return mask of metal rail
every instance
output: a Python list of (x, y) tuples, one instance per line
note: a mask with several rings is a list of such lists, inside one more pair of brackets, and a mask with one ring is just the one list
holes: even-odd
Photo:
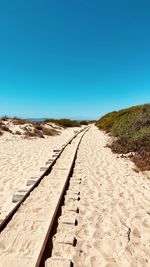
[(64, 198), (69, 185), (69, 181), (73, 173), (74, 168), (78, 150), (83, 137), (84, 137), (85, 133), (89, 130), (89, 127), (88, 127), (81, 137), (75, 151), (74, 157), (70, 167), (69, 172), (66, 178), (66, 180), (59, 198), (56, 208), (49, 226), (47, 232), (39, 255), (36, 263), (35, 267), (44, 267), (45, 260), (49, 257), (51, 256), (52, 248), (52, 238), (56, 231), (58, 218), (59, 217), (61, 212), (61, 208), (64, 202)]
[(50, 174), (51, 171), (57, 160), (61, 155), (64, 150), (77, 136), (78, 135), (86, 129), (82, 129), (71, 138), (62, 149), (60, 153), (58, 155), (45, 171), (33, 185), (24, 196), (16, 205), (8, 214), (2, 222), (1, 221), (0, 228), (0, 233), (5, 229), (7, 225), (11, 220), (14, 215), (22, 204), (27, 198), (30, 194), (39, 184), (44, 177)]

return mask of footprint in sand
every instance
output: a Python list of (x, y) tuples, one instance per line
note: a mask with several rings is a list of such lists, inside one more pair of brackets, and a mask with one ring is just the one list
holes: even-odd
[(132, 244), (137, 245), (139, 245), (141, 241), (140, 239), (141, 237), (139, 230), (136, 228), (135, 227), (133, 231), (132, 229), (131, 236), (131, 240)]
[(143, 218), (142, 221), (142, 225), (146, 228), (150, 228), (150, 217), (147, 217), (147, 216)]
[(102, 234), (100, 230), (95, 230), (95, 232), (93, 234), (93, 238), (96, 239), (102, 239)]
[(133, 231), (132, 229), (132, 235), (136, 238), (140, 238), (141, 236), (139, 230), (136, 228), (135, 227)]

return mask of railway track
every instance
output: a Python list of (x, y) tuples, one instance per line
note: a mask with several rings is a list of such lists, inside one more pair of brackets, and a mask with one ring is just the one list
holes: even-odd
[[(55, 150), (53, 151), (57, 153), (52, 156), (56, 156), (45, 163), (47, 163), (47, 166), (41, 168), (41, 172), (42, 170), (43, 172), (40, 177), (35, 180), (33, 184), (26, 193), (24, 190), (24, 194), (20, 195), (21, 198), (20, 201), (16, 201), (17, 203), (15, 206), (8, 214), (4, 219), (0, 221), (0, 234), (9, 222), (13, 216), (17, 211), (21, 205), (35, 188), (37, 187), (43, 178), (49, 174), (50, 174), (51, 171), (56, 162), (63, 152), (64, 150), (83, 130), (81, 130), (77, 133), (71, 138), (63, 145), (62, 145), (61, 149)], [(31, 178), (32, 179), (35, 177)], [(19, 190), (22, 191), (23, 191), (23, 190)]]
[[(2, 262), (2, 266), (10, 266), (5, 264), (7, 260), (7, 252), (11, 262), (11, 266), (17, 267), (21, 265), (22, 267), (26, 266), (37, 267), (52, 266), (47, 258), (51, 257), (52, 245), (52, 238), (56, 232), (56, 229), (64, 200), (71, 176), (72, 176), (73, 171), (79, 146), (83, 137), (89, 128), (86, 128), (78, 133), (63, 146), (61, 150), (57, 150), (54, 159), (48, 163), (47, 168), (43, 169), (43, 173), (39, 179), (34, 183), (4, 220), (0, 223), (0, 242), (5, 249), (0, 252), (0, 262)], [(20, 242), (26, 232), (28, 233), (33, 228), (32, 236), (30, 241), (30, 235), (24, 236), (27, 241), (27, 246), (24, 250), (20, 244), (14, 242), (13, 238), (15, 237)], [(31, 218), (35, 211), (34, 223), (36, 224), (37, 214), (38, 209), (39, 210), (38, 217), (38, 226), (35, 230)], [(41, 196), (45, 188), (49, 187), (50, 189), (47, 195)], [(41, 243), (40, 245), (36, 250), (36, 246), (33, 242), (35, 236), (35, 242)], [(9, 241), (11, 248), (11, 254), (6, 246)], [(30, 209), (31, 202), (34, 202), (35, 208)], [(43, 217), (42, 205), (44, 205), (45, 212)], [(17, 250), (18, 256), (15, 252), (16, 245), (18, 246)], [(50, 198), (51, 195), (50, 203), (48, 203), (48, 197)], [(21, 214), (29, 216), (24, 218)], [(47, 221), (48, 216), (48, 222), (45, 227), (45, 221)], [(51, 188), (51, 180), (53, 184), (53, 188)], [(53, 196), (56, 202), (53, 204)], [(37, 234), (38, 230), (41, 234)], [(32, 246), (34, 247), (33, 252), (32, 251)], [(33, 253), (28, 253), (29, 250)], [(72, 266), (71, 261), (69, 266)], [(36, 241), (36, 234), (38, 238)], [(17, 258), (18, 257), (16, 261), (15, 254)], [(56, 179), (56, 182), (53, 180)], [(29, 228), (27, 225), (28, 222)]]

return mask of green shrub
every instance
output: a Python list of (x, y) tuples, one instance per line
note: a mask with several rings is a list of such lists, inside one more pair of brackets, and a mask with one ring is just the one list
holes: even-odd
[(32, 122), (26, 119), (18, 118), (20, 117), (13, 117), (12, 120), (13, 124), (16, 125), (23, 125), (28, 123), (32, 124)]
[[(146, 160), (146, 155), (150, 152), (150, 104), (145, 104), (118, 111), (119, 112), (115, 111), (107, 114), (101, 118), (95, 123), (97, 127), (111, 133), (114, 136), (118, 139), (114, 141), (111, 146), (113, 152), (120, 153), (127, 153), (131, 151), (136, 152), (135, 157), (133, 157), (133, 161), (141, 168), (143, 163), (144, 168), (149, 168), (149, 161), (150, 160)], [(147, 163), (145, 163), (145, 159)], [(142, 150), (142, 155), (141, 153)]]
[(42, 127), (42, 131), (43, 135), (51, 136), (55, 136), (60, 134), (60, 132), (54, 129), (49, 129), (45, 127)]
[(132, 141), (134, 142), (138, 142), (139, 140), (143, 142), (145, 145), (149, 145), (150, 143), (150, 127), (144, 127), (142, 128), (136, 132), (135, 131), (133, 138), (132, 136)]
[(80, 121), (80, 125), (88, 125), (89, 121), (83, 120), (84, 121)]
[(122, 138), (126, 137), (130, 139), (130, 135), (131, 135), (136, 131), (146, 126), (146, 127), (150, 126), (150, 105), (148, 104), (144, 105), (133, 107), (116, 112), (116, 111), (107, 114), (101, 118), (96, 122), (97, 127), (112, 133), (115, 136), (117, 136)]
[(110, 113), (109, 113), (104, 116), (96, 122), (96, 126), (100, 129), (102, 129), (108, 132), (111, 130), (111, 126), (112, 127), (117, 116), (117, 112), (115, 111)]
[(60, 126), (61, 127), (65, 128), (70, 127), (79, 127), (81, 126), (79, 122), (74, 120), (66, 119), (47, 119), (43, 122), (46, 123), (51, 122), (56, 124)]

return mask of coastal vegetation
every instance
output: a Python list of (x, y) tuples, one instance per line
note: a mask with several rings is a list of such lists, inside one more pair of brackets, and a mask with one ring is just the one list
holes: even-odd
[(64, 128), (73, 127), (79, 127), (81, 126), (81, 122), (74, 120), (67, 119), (63, 118), (65, 119), (47, 119), (43, 122), (47, 123), (49, 122), (54, 123), (59, 126)]
[(88, 125), (89, 121), (83, 120), (85, 121), (81, 121), (66, 119), (48, 119), (41, 121), (37, 121), (15, 117), (11, 118), (10, 118), (6, 116), (0, 118), (0, 136), (1, 136), (5, 133), (3, 132), (8, 132), (14, 135), (21, 135), (25, 138), (34, 138), (36, 137), (43, 138), (46, 136), (52, 136), (60, 134), (60, 132), (63, 128), (76, 127), (80, 127), (83, 125)]
[(96, 126), (100, 129), (105, 131), (113, 136), (113, 141), (110, 146), (113, 152), (117, 153), (121, 153), (125, 154), (131, 152), (130, 156), (139, 169), (144, 170), (150, 170), (150, 104), (141, 105), (132, 107), (118, 111), (114, 111), (109, 113), (102, 117), (96, 122)]
[(0, 119), (0, 136), (1, 136), (6, 132), (8, 132), (14, 135), (20, 135), (24, 137), (25, 138), (33, 138), (37, 137), (41, 138), (45, 138), (45, 136), (54, 136), (60, 134), (60, 133), (61, 132), (54, 128), (56, 127), (51, 127), (50, 125), (28, 120), (16, 117), (10, 118), (6, 116)]

